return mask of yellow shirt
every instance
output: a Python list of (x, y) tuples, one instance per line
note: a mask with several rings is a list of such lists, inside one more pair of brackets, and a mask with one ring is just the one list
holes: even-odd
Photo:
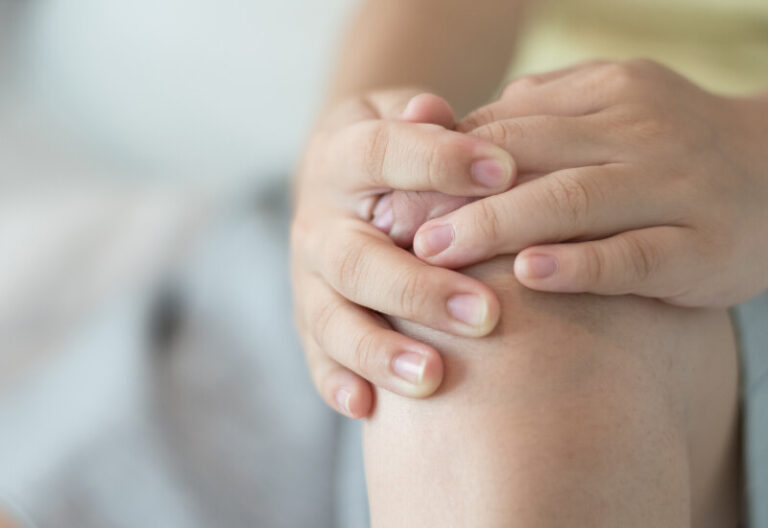
[(768, 0), (541, 0), (534, 3), (531, 20), (523, 34), (517, 58), (509, 77), (554, 69), (588, 59), (601, 58), (618, 60), (635, 57), (651, 58), (665, 64), (712, 91), (737, 95), (768, 90)]

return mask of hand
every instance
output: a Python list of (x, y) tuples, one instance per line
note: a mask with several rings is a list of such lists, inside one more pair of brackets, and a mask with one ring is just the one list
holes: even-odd
[(477, 200), (448, 215), (427, 222), (419, 229), (414, 242), (415, 253), (429, 264), (458, 268), (505, 253), (517, 253), (514, 274), (523, 285), (541, 291), (638, 294), (685, 306), (728, 306), (746, 299), (768, 288), (768, 98), (735, 99), (709, 94), (657, 63), (638, 60), (621, 63), (595, 63), (512, 82), (498, 101), (471, 114), (458, 128), (504, 147), (516, 160), (519, 184), (507, 192)]
[(296, 321), (307, 355), (314, 382), (327, 403), (349, 417), (367, 416), (372, 404), (371, 387), (361, 376), (384, 388), (406, 396), (421, 397), (431, 394), (442, 380), (442, 362), (435, 349), (393, 331), (379, 313), (415, 321), (433, 328), (458, 335), (483, 336), (495, 327), (499, 314), (498, 300), (488, 287), (457, 272), (426, 265), (369, 223), (378, 196), (392, 189), (435, 191), (462, 196), (482, 196), (509, 189), (515, 171), (509, 154), (487, 141), (448, 130), (455, 125), (452, 113), (446, 102), (430, 94), (412, 98), (418, 91), (379, 92), (341, 105), (327, 115), (310, 143), (299, 172), (292, 235), (292, 268)]
[(410, 249), (417, 230), (428, 220), (445, 215), (475, 200), (471, 197), (454, 196), (432, 191), (391, 191), (380, 196), (378, 201), (373, 210), (373, 217), (371, 223), (389, 236), (400, 247)]

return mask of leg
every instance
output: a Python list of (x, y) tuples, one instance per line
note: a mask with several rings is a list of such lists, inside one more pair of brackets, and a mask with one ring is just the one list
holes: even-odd
[(408, 400), (380, 390), (373, 417), (365, 424), (365, 458), (373, 526), (509, 527), (578, 526), (632, 527), (735, 526), (738, 508), (737, 393), (737, 362), (730, 322), (725, 312), (675, 308), (642, 298), (542, 294), (523, 289), (511, 278), (511, 260), (505, 257), (467, 270), (496, 289), (502, 300), (502, 323), (492, 336), (480, 340), (460, 339), (399, 321), (399, 329), (435, 345), (446, 357), (446, 378), (439, 394), (428, 400)]

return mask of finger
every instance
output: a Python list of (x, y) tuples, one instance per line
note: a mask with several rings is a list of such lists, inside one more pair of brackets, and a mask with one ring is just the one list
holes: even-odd
[(434, 392), (442, 381), (443, 367), (439, 354), (431, 347), (392, 330), (382, 317), (352, 303), (340, 296), (319, 279), (315, 278), (304, 293), (312, 301), (307, 320), (309, 332), (320, 347), (329, 357), (377, 386), (407, 397), (426, 397)]
[(604, 164), (619, 161), (621, 153), (620, 145), (615, 135), (611, 133), (605, 116), (598, 114), (582, 117), (532, 116), (496, 121), (471, 131), (471, 135), (495, 144), (507, 151), (515, 161), (518, 173), (522, 174), (531, 172), (546, 173), (562, 169)]
[(414, 97), (409, 101), (400, 117), (402, 120), (415, 123), (430, 123), (438, 125), (448, 129), (453, 129), (456, 125), (454, 113), (449, 103), (444, 99), (436, 95), (428, 93), (423, 93)]
[[(416, 89), (392, 89), (388, 90), (378, 90), (361, 97), (350, 98), (337, 104), (345, 111), (329, 113), (322, 121), (321, 130), (334, 130), (347, 125), (350, 121), (375, 120), (383, 119), (388, 120), (401, 119), (410, 102), (415, 98), (425, 95), (431, 95)], [(427, 113), (431, 115), (438, 115), (441, 119), (445, 119), (444, 107), (450, 108), (449, 104), (436, 95), (426, 99)], [(452, 122), (450, 128), (455, 128)], [(443, 104), (436, 100), (442, 100)]]
[[(414, 99), (420, 100), (419, 106), (426, 104), (429, 109), (441, 106), (446, 106), (450, 109), (450, 105), (445, 100), (434, 94), (416, 89), (406, 89), (395, 88), (387, 90), (377, 90), (365, 96), (365, 101), (374, 114), (374, 119), (402, 119), (403, 115), (408, 107)], [(425, 101), (422, 96), (428, 96)], [(440, 101), (446, 103), (442, 105)]]
[(564, 75), (558, 75), (546, 82), (539, 82), (523, 79), (508, 86), (501, 99), (477, 110), (456, 125), (458, 131), (466, 132), (497, 120), (536, 115), (582, 116), (597, 113), (612, 106), (635, 99), (646, 100), (648, 96), (646, 81), (651, 73), (659, 69), (658, 63), (641, 59), (632, 59), (623, 62), (607, 61), (597, 61), (580, 68), (576, 68)]
[(502, 93), (501, 98), (508, 96), (515, 93), (515, 88), (519, 86), (523, 88), (533, 88), (555, 80), (570, 76), (571, 74), (594, 69), (609, 63), (609, 61), (602, 59), (595, 59), (580, 62), (561, 68), (545, 72), (525, 75), (511, 81), (505, 88)]
[[(349, 234), (344, 239), (330, 238), (313, 241), (319, 247), (307, 248), (306, 261), (341, 295), (355, 303), (389, 315), (402, 318), (457, 335), (472, 336), (486, 335), (496, 326), (499, 316), (499, 303), (494, 293), (481, 282), (456, 272), (426, 265), (408, 252), (396, 246), (374, 227), (348, 218), (355, 225), (340, 225), (329, 232)], [(319, 261), (312, 261), (312, 255), (323, 255)]]
[(393, 189), (423, 191), (433, 190), (455, 195), (480, 196), (503, 191), (511, 186), (515, 171), (512, 157), (501, 148), (485, 140), (451, 131), (436, 125), (411, 123), (402, 121), (368, 120), (343, 128), (332, 143), (333, 147), (326, 157), (332, 165), (327, 167), (325, 172), (338, 178), (338, 183), (349, 191), (375, 193)]
[(433, 192), (394, 191), (381, 196), (373, 211), (371, 224), (375, 226), (390, 237), (396, 245), (405, 248), (410, 248), (413, 242), (413, 238), (419, 227), (430, 219), (445, 215), (474, 200), (473, 198), (454, 196)]
[(292, 272), (294, 291), (294, 305), (295, 323), (304, 348), (307, 362), (312, 380), (318, 392), (329, 407), (350, 418), (360, 418), (369, 415), (373, 406), (373, 390), (370, 383), (332, 359), (318, 344), (311, 334), (307, 316), (308, 308), (314, 300), (304, 295), (299, 295), (314, 278), (312, 274), (298, 268), (294, 265)]
[(373, 395), (371, 385), (360, 377), (331, 359), (320, 347), (315, 341), (311, 339), (305, 339), (305, 349), (312, 379), (316, 389), (328, 406), (345, 416), (355, 419), (364, 417), (369, 415), (372, 409)]
[(396, 192), (393, 197), (391, 206), (393, 210), (393, 224), (389, 232), (389, 236), (398, 246), (406, 248), (412, 247), (415, 234), (426, 221), (445, 215), (473, 201), (473, 198), (454, 196), (430, 192), (424, 193)]
[(593, 93), (578, 91), (578, 88), (585, 88), (584, 74), (604, 66), (608, 63), (600, 60), (580, 64), (546, 73), (521, 77), (509, 83), (498, 100), (472, 111), (455, 126), (459, 132), (469, 132), (479, 127), (504, 119), (537, 115), (578, 116), (594, 113), (600, 106)]
[[(416, 230), (428, 219), (445, 214), (472, 200), (469, 198), (448, 195), (432, 191), (390, 191), (379, 197), (372, 211), (371, 223), (383, 232), (389, 234), (391, 239), (401, 247), (410, 247)], [(415, 96), (409, 103), (401, 116), (401, 120), (418, 123), (433, 123), (452, 130), (455, 126), (455, 118), (449, 103), (444, 99), (432, 94), (426, 93)]]
[(511, 254), (533, 245), (582, 238), (596, 238), (631, 229), (675, 222), (680, 211), (672, 206), (660, 187), (630, 176), (622, 164), (589, 167), (559, 171), (521, 185), (505, 193), (478, 200), (442, 217), (427, 222), (417, 232), (414, 242), (414, 250), (417, 256), (436, 266), (459, 267), (486, 260), (498, 254)]
[[(389, 191), (377, 198), (371, 214), (371, 223), (383, 232), (389, 234), (394, 241), (402, 247), (410, 247), (413, 235), (418, 226), (413, 226), (411, 220), (412, 214), (399, 215), (396, 223), (394, 215), (393, 193), (404, 194), (414, 197), (427, 195), (440, 196), (448, 196), (440, 193), (427, 191), (418, 192), (404, 191)], [(455, 120), (453, 112), (448, 102), (438, 96), (428, 93), (422, 93), (412, 98), (399, 118), (405, 121), (416, 123), (429, 123), (438, 125), (448, 129), (454, 128)], [(401, 212), (416, 212), (414, 208), (401, 208)], [(457, 197), (449, 197), (455, 200), (461, 200), (463, 204), (468, 199)], [(395, 235), (404, 230), (408, 232), (398, 236)], [(397, 242), (407, 238), (407, 244)], [(418, 225), (427, 219), (425, 214)], [(442, 215), (450, 211), (446, 210)], [(363, 218), (369, 218), (366, 214)]]
[(559, 292), (584, 292), (615, 295), (631, 293), (650, 297), (669, 296), (670, 292), (680, 291), (689, 282), (691, 266), (686, 264), (684, 256), (694, 254), (690, 227), (658, 226), (649, 228), (624, 232), (603, 240), (532, 247), (523, 251), (517, 256), (514, 267), (516, 277), (524, 285), (535, 290)]
[(465, 133), (498, 120), (535, 115), (581, 116), (597, 113), (612, 106), (640, 97), (647, 98), (649, 94), (643, 88), (649, 69), (658, 68), (656, 64), (641, 60), (631, 60), (622, 62), (610, 62), (598, 61), (585, 68), (578, 68), (566, 75), (560, 76), (548, 82), (540, 83), (524, 78), (517, 82), (510, 84), (501, 99), (477, 109), (457, 124), (456, 130)]

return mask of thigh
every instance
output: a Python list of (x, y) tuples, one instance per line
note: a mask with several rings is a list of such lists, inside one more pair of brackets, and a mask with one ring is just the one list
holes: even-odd
[(503, 319), (493, 335), (480, 339), (460, 339), (398, 320), (394, 323), (401, 330), (433, 344), (446, 355), (446, 377), (440, 392), (430, 400), (412, 401), (379, 391), (375, 413), (365, 426), (366, 468), (374, 526), (428, 525), (457, 526), (725, 526), (734, 519), (737, 509), (737, 360), (731, 325), (726, 311), (681, 309), (643, 298), (545, 294), (526, 290), (517, 284), (511, 274), (511, 259), (502, 258), (466, 270), (494, 287), (502, 301)]

